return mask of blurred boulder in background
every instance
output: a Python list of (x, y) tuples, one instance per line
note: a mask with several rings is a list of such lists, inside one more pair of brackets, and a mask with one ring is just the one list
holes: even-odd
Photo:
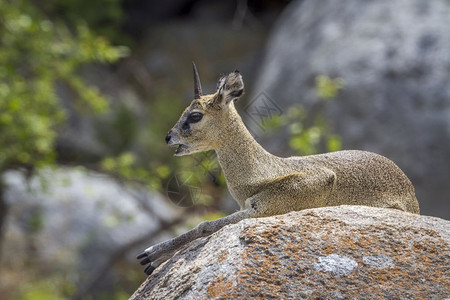
[[(15, 278), (13, 270), (22, 270), (25, 264), (34, 271), (21, 276), (24, 283), (36, 270), (48, 274), (58, 274), (65, 285), (77, 285), (78, 293), (90, 289), (89, 285), (95, 285), (96, 293), (118, 281), (124, 281), (126, 276), (120, 272), (127, 260), (119, 260), (126, 257), (132, 266), (136, 267), (134, 256), (155, 237), (150, 234), (160, 229), (162, 223), (178, 219), (180, 209), (170, 205), (160, 194), (151, 193), (146, 190), (133, 188), (129, 185), (123, 184), (105, 175), (80, 168), (57, 168), (43, 170), (29, 180), (19, 171), (8, 171), (3, 178), (8, 187), (5, 195), (10, 207), (5, 229), (4, 241), (9, 247), (3, 247), (3, 267), (10, 270), (3, 278), (2, 286), (7, 288), (9, 280), (14, 285)], [(113, 268), (113, 264), (120, 262), (121, 267)], [(21, 288), (27, 290), (27, 285), (23, 283)], [(166, 239), (167, 235), (159, 238)]]
[[(310, 112), (321, 108), (337, 134), (341, 135), (344, 149), (363, 149), (383, 154), (397, 163), (413, 181), (423, 214), (450, 218), (448, 203), (450, 196), (450, 104), (450, 2), (445, 0), (422, 1), (392, 0), (368, 1), (351, 0), (343, 1), (321, 0), (307, 0), (292, 2), (285, 10), (271, 34), (259, 75), (255, 80), (254, 98), (263, 91), (284, 110), (291, 105), (301, 102)], [(345, 86), (334, 100), (322, 106), (315, 91), (315, 79), (320, 75), (343, 79)], [(261, 139), (264, 146), (282, 155), (284, 151), (278, 149), (279, 141)], [(287, 137), (280, 135), (279, 140)]]

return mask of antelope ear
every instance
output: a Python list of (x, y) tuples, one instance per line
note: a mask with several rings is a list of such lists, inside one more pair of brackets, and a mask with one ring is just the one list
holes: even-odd
[(218, 83), (217, 97), (217, 102), (224, 105), (228, 105), (232, 100), (236, 101), (244, 92), (244, 85), (241, 74), (236, 70), (228, 75), (224, 76), (220, 79)]

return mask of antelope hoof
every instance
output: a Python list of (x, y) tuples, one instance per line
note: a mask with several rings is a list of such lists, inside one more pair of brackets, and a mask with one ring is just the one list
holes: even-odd
[(155, 267), (151, 265), (149, 265), (144, 271), (145, 274), (150, 275), (151, 275), (151, 274), (155, 269)]
[(155, 267), (151, 265), (151, 261), (146, 251), (143, 251), (145, 252), (139, 254), (137, 257), (138, 260), (142, 260), (140, 262), (141, 265), (145, 265), (150, 264), (145, 268), (144, 272), (145, 274), (150, 275), (155, 269)]
[(143, 258), (147, 257), (147, 253), (145, 251), (141, 253), (136, 257), (138, 260)]

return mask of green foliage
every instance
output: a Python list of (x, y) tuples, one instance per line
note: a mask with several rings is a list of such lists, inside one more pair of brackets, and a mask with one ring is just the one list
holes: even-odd
[(340, 136), (333, 134), (331, 134), (327, 136), (326, 140), (326, 144), (327, 150), (331, 152), (338, 151), (342, 149), (342, 142)]
[(319, 98), (324, 100), (329, 99), (335, 98), (338, 94), (339, 90), (343, 89), (345, 85), (345, 81), (341, 78), (337, 78), (333, 79), (327, 76), (323, 75), (320, 75), (316, 77), (315, 83), (316, 83), (315, 87), (316, 93)]
[(329, 152), (341, 150), (341, 140), (339, 136), (331, 133), (328, 123), (319, 112), (314, 115), (308, 115), (304, 107), (300, 105), (295, 105), (290, 107), (285, 114), (278, 116), (274, 116), (270, 119), (265, 121), (265, 124), (269, 124), (271, 126), (265, 127), (269, 134), (275, 134), (281, 127), (286, 127), (289, 134), (289, 144), (290, 148), (300, 155), (310, 155), (326, 151)]
[(289, 125), (288, 129), (291, 136), (290, 139), (289, 144), (291, 148), (301, 155), (310, 155), (325, 151), (335, 151), (340, 150), (341, 146), (340, 140), (337, 135), (330, 134), (327, 122), (323, 119), (321, 115), (317, 115), (311, 121), (311, 117), (306, 114), (305, 109), (301, 106), (293, 106), (288, 111), (286, 117), (286, 121)]
[(27, 282), (23, 282), (21, 288), (18, 292), (17, 299), (26, 300), (55, 300), (66, 299), (75, 292), (76, 288), (73, 283), (68, 282), (67, 277), (61, 274), (50, 277), (37, 279), (31, 283)]
[(101, 168), (104, 172), (115, 175), (120, 178), (132, 181), (137, 181), (146, 185), (153, 190), (161, 191), (161, 178), (166, 178), (167, 176), (167, 166), (162, 165), (154, 170), (149, 170), (144, 163), (144, 165), (137, 161), (137, 156), (131, 152), (124, 152), (116, 156), (109, 156), (104, 158), (101, 162)]
[[(328, 122), (324, 119), (322, 114), (316, 110), (313, 110), (308, 114), (303, 106), (293, 106), (288, 111), (283, 122), (288, 125), (289, 132), (291, 136), (289, 143), (291, 148), (301, 155), (310, 155), (326, 151), (331, 152), (340, 150), (342, 145), (339, 135), (332, 134)], [(316, 93), (319, 100), (319, 108), (327, 100), (335, 98), (344, 87), (344, 81), (340, 78), (331, 79), (330, 77), (324, 75), (316, 76), (315, 87)]]
[(85, 83), (76, 72), (85, 63), (110, 63), (127, 54), (127, 49), (122, 47), (113, 47), (107, 40), (92, 33), (83, 22), (78, 22), (73, 33), (63, 22), (54, 22), (44, 16), (29, 0), (1, 0), (0, 5), (0, 171), (19, 166), (43, 166), (53, 162), (56, 156), (54, 145), (57, 133), (55, 128), (64, 121), (65, 115), (57, 91), (58, 85), (64, 85), (70, 88), (77, 99), (80, 107), (85, 108), (97, 113), (105, 110), (108, 106), (105, 98), (96, 88)]
[(106, 37), (110, 40), (123, 42), (125, 37), (121, 35), (120, 27), (123, 19), (122, 0), (97, 0), (93, 1), (89, 0), (41, 0), (39, 3), (39, 8), (53, 19), (62, 21), (71, 28), (76, 28), (80, 22), (81, 17), (84, 23), (90, 28), (96, 31), (95, 33)]

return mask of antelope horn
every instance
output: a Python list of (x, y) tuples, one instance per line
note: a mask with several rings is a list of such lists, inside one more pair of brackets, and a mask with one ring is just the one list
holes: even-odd
[(194, 80), (194, 99), (199, 99), (202, 95), (202, 90), (200, 81), (196, 66), (194, 62), (192, 62), (193, 66)]

